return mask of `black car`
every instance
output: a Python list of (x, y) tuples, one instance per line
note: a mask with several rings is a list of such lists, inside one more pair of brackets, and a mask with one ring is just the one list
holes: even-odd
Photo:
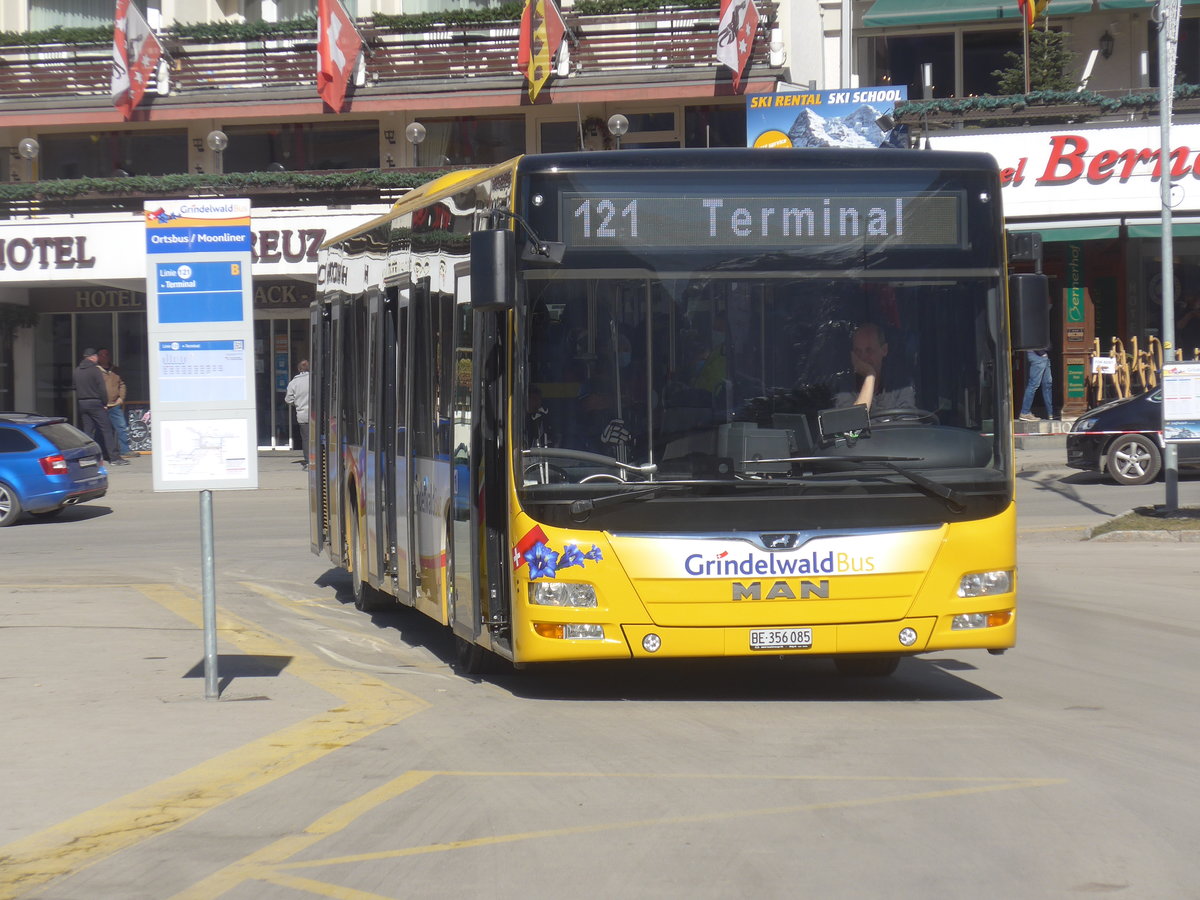
[[(1067, 437), (1067, 463), (1070, 467), (1106, 473), (1119, 484), (1139, 485), (1151, 482), (1160, 474), (1163, 462), (1163, 446), (1162, 388), (1158, 388), (1137, 396), (1108, 402), (1086, 412), (1077, 419)], [(1200, 466), (1200, 443), (1177, 443), (1179, 468)]]

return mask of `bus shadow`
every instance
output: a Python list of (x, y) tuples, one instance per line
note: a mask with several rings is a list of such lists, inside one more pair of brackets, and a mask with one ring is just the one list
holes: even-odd
[[(368, 614), (377, 629), (391, 633), (388, 638), (432, 655), (467, 681), (490, 684), (521, 699), (556, 701), (603, 700), (644, 701), (778, 700), (835, 701), (983, 701), (1003, 698), (959, 675), (977, 669), (968, 662), (946, 656), (906, 657), (891, 677), (850, 677), (839, 674), (828, 657), (774, 656), (760, 658), (625, 660), (539, 664), (517, 669), (501, 658), (490, 657), (483, 673), (473, 674), (458, 671), (454, 639), (449, 629), (409, 607), (397, 606)], [(327, 572), (316, 584), (335, 589), (337, 602), (352, 607), (353, 597), (347, 574), (340, 569)]]
[(952, 673), (946, 664), (958, 661), (914, 658), (904, 659), (892, 677), (849, 677), (838, 674), (829, 658), (792, 656), (763, 659), (628, 661), (553, 664), (483, 676), (487, 681), (523, 699), (548, 700), (705, 701), (719, 700), (794, 701), (976, 701), (1001, 699), (1000, 696)]

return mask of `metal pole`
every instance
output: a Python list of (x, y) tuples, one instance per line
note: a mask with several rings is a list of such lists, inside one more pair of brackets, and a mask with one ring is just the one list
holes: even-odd
[[(1162, 337), (1165, 363), (1175, 361), (1173, 244), (1171, 198), (1172, 176), (1172, 161), (1170, 155), (1170, 134), (1174, 85), (1174, 72), (1180, 10), (1180, 0), (1160, 0), (1157, 7), (1159, 32), (1158, 43), (1160, 92), (1160, 171), (1161, 227)], [(1178, 509), (1178, 446), (1167, 441), (1164, 452), (1165, 509), (1169, 512)]]
[(854, 82), (853, 57), (853, 0), (842, 0), (841, 9), (840, 57), (841, 73), (841, 88), (853, 88), (857, 86)]
[(219, 700), (214, 563), (212, 499), (212, 490), (201, 490), (200, 495), (202, 572), (204, 645), (205, 657), (205, 700)]

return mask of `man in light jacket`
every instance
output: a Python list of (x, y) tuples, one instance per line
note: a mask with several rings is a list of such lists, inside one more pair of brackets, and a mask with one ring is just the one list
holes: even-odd
[(288, 384), (284, 398), (285, 402), (293, 407), (300, 438), (302, 454), (302, 469), (307, 469), (309, 460), (308, 449), (309, 419), (309, 365), (307, 359), (299, 362), (298, 373)]

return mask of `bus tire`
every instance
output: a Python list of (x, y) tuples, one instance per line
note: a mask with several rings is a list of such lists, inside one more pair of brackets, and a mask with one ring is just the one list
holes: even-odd
[(873, 655), (850, 655), (834, 657), (834, 663), (839, 674), (849, 677), (886, 677), (892, 675), (896, 670), (901, 657), (897, 654)]
[(484, 648), (455, 634), (455, 667), (458, 673), (466, 675), (479, 675), (490, 671), (491, 654)]
[(356, 609), (363, 612), (378, 612), (391, 606), (391, 599), (388, 595), (364, 581), (360, 555), (359, 526), (357, 511), (352, 509), (347, 551), (345, 557), (348, 563), (347, 568), (350, 574), (353, 602)]

